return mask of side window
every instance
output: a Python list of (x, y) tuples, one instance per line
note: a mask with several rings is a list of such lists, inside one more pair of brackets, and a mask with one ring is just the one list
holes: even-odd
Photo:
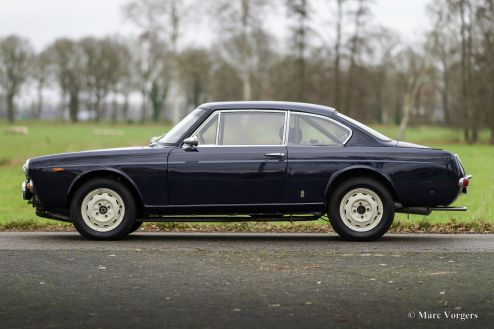
[(285, 116), (285, 112), (236, 111), (234, 112), (225, 112), (221, 113), (220, 128), (219, 145), (283, 145), (283, 140)]
[(216, 144), (217, 129), (219, 116), (218, 114), (214, 114), (211, 118), (207, 119), (207, 120), (203, 126), (198, 130), (196, 136), (197, 136), (199, 141), (199, 145), (212, 145)]
[(332, 121), (321, 117), (291, 112), (290, 118), (288, 144), (297, 145), (342, 145), (350, 135), (351, 131)]

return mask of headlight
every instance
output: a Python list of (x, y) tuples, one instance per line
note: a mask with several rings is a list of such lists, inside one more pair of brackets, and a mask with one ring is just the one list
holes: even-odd
[(23, 170), (26, 176), (27, 176), (29, 168), (29, 163), (30, 159), (28, 159), (23, 166)]

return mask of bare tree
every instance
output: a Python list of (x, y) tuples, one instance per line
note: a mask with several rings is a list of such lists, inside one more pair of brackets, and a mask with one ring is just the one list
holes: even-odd
[(215, 19), (221, 32), (219, 34), (222, 47), (221, 52), (222, 56), (231, 66), (237, 70), (240, 79), (242, 83), (242, 99), (249, 100), (253, 98), (252, 78), (262, 59), (259, 55), (261, 51), (258, 46), (262, 44), (258, 41), (267, 34), (263, 31), (262, 20), (262, 16), (267, 5), (266, 1), (258, 0), (222, 0), (217, 2), (213, 13), (217, 19)]
[(364, 47), (365, 40), (367, 39), (363, 36), (366, 19), (371, 15), (369, 3), (364, 0), (357, 0), (357, 6), (353, 15), (353, 20), (354, 30), (349, 42), (349, 66), (347, 76), (346, 90), (344, 102), (343, 110), (352, 115), (353, 109), (355, 85), (356, 78), (355, 75), (357, 69), (358, 59)]
[(102, 106), (108, 94), (114, 90), (119, 78), (120, 71), (120, 67), (125, 64), (121, 62), (121, 57), (122, 46), (116, 41), (110, 38), (98, 39), (89, 37), (81, 40), (79, 43), (83, 56), (84, 84), (85, 88), (89, 95), (91, 102), (92, 109), (95, 113), (95, 121), (99, 121), (102, 117)]
[[(148, 117), (148, 106), (150, 102), (153, 107), (153, 113), (159, 110), (161, 112), (164, 100), (157, 99), (157, 83), (166, 88), (168, 92), (170, 72), (166, 72), (165, 59), (169, 52), (168, 51), (166, 45), (153, 34), (143, 34), (135, 41), (135, 45), (130, 49), (132, 60), (131, 70), (132, 82), (141, 95), (141, 121), (145, 121)], [(154, 95), (150, 96), (153, 86), (153, 82), (155, 86)], [(159, 119), (160, 113), (157, 114)]]
[(336, 23), (336, 36), (334, 48), (334, 104), (335, 108), (339, 108), (341, 103), (341, 60), (342, 56), (341, 52), (342, 36), (342, 27), (344, 16), (344, 8), (345, 0), (336, 0), (337, 4)]
[(175, 123), (179, 121), (181, 117), (181, 99), (182, 87), (179, 82), (178, 75), (178, 43), (180, 38), (182, 26), (182, 18), (188, 10), (183, 0), (134, 0), (125, 5), (123, 9), (126, 16), (130, 19), (147, 34), (152, 34), (154, 39), (159, 39), (168, 45), (169, 50), (168, 55), (168, 62), (169, 82), (167, 83), (168, 95), (170, 100), (172, 121)]
[[(375, 103), (369, 100), (367, 102), (367, 110), (373, 109), (375, 113), (372, 113), (379, 123), (387, 123), (390, 118), (392, 99), (393, 94), (396, 94), (389, 85), (393, 83), (393, 78), (396, 68), (395, 68), (397, 61), (395, 53), (399, 50), (400, 39), (396, 33), (384, 27), (378, 27), (376, 30), (371, 32), (369, 39), (369, 47), (374, 50), (367, 54), (367, 66), (370, 71), (370, 78), (365, 87), (375, 100)], [(363, 116), (363, 118), (369, 118), (369, 116)]]
[(184, 86), (187, 97), (187, 103), (194, 108), (207, 101), (210, 87), (210, 82), (212, 78), (212, 60), (211, 56), (206, 49), (198, 48), (190, 48), (183, 51), (180, 55), (179, 67), (183, 86)]
[(70, 39), (63, 38), (57, 40), (47, 48), (46, 52), (50, 63), (50, 69), (56, 80), (61, 93), (60, 97), (61, 101), (60, 110), (62, 120), (65, 116), (66, 100), (68, 98), (69, 119), (73, 122), (78, 121), (78, 116), (80, 105), (80, 97), (82, 90), (83, 59), (81, 49), (76, 42)]
[(294, 78), (297, 83), (297, 99), (300, 101), (306, 101), (306, 87), (307, 83), (306, 74), (306, 51), (308, 47), (308, 38), (310, 30), (309, 24), (310, 18), (310, 9), (307, 0), (287, 0), (287, 5), (289, 16), (294, 18), (295, 22), (292, 28), (292, 41), (295, 51), (295, 58), (296, 76)]
[(36, 101), (34, 115), (36, 119), (40, 119), (44, 105), (44, 101), (43, 92), (45, 88), (49, 81), (50, 74), (49, 70), (50, 60), (46, 50), (40, 53), (36, 56), (34, 60), (34, 64), (32, 70), (32, 77), (34, 81), (35, 85), (36, 93)]
[(477, 133), (476, 129), (472, 129), (472, 91), (471, 87), (472, 79), (472, 47), (473, 37), (472, 33), (473, 29), (472, 14), (472, 9), (470, 0), (460, 0), (456, 3), (454, 5), (459, 13), (461, 25), (460, 31), (461, 43), (461, 89), (462, 95), (461, 100), (462, 104), (463, 120), (469, 124), (465, 126), (464, 131), (465, 140), (470, 143), (477, 141)]
[(116, 102), (112, 108), (112, 121), (116, 121), (118, 117), (118, 112), (120, 112), (125, 122), (129, 122), (130, 120), (129, 114), (130, 104), (130, 96), (132, 92), (136, 91), (136, 83), (134, 74), (135, 70), (135, 63), (131, 49), (134, 47), (134, 40), (122, 39), (115, 39), (115, 42), (118, 49), (118, 59), (120, 64), (116, 73), (116, 78), (115, 83), (113, 86), (113, 93), (114, 99), (120, 96), (123, 98), (123, 103), (120, 109), (119, 107), (120, 103)]
[(27, 78), (29, 68), (32, 62), (33, 54), (32, 48), (28, 40), (13, 35), (0, 40), (0, 90), (2, 90), (5, 95), (7, 107), (7, 119), (9, 123), (13, 123), (15, 120), (15, 98), (19, 93), (23, 84)]
[(434, 22), (434, 28), (429, 32), (432, 44), (432, 56), (438, 63), (437, 65), (440, 76), (440, 82), (437, 87), (441, 95), (441, 105), (444, 115), (444, 120), (446, 124), (451, 124), (450, 111), (450, 77), (451, 67), (453, 63), (455, 52), (455, 41), (452, 36), (456, 35), (455, 30), (451, 28), (452, 18), (447, 8), (446, 3), (442, 1), (432, 2), (428, 8), (428, 12), (432, 16), (431, 18)]
[(424, 52), (421, 54), (411, 48), (408, 48), (403, 51), (399, 57), (401, 72), (401, 76), (404, 86), (404, 94), (402, 114), (399, 130), (398, 140), (404, 140), (412, 110), (415, 105), (417, 95), (424, 82), (427, 77), (426, 73), (430, 65), (430, 49), (426, 46)]
[(487, 125), (491, 132), (490, 143), (494, 145), (494, 0), (484, 0), (479, 3), (476, 16), (477, 18), (477, 24), (480, 34), (481, 46), (483, 50), (481, 54), (479, 54), (477, 63), (479, 67), (479, 71), (482, 73), (480, 78), (481, 82), (484, 87), (483, 93), (482, 102), (486, 116)]

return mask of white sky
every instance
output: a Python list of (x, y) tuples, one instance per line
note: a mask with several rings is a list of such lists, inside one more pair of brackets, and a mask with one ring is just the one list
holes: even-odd
[[(39, 50), (57, 38), (63, 36), (67, 37), (78, 38), (89, 35), (98, 36), (117, 34), (125, 35), (136, 31), (129, 22), (124, 20), (121, 11), (121, 6), (129, 1), (127, 0), (0, 0), (0, 37), (10, 34), (17, 34), (27, 38), (31, 41), (37, 50)], [(374, 16), (374, 22), (395, 30), (400, 33), (405, 40), (415, 40), (428, 23), (425, 11), (425, 5), (432, 0), (374, 0), (373, 12)], [(190, 26), (189, 32), (186, 36), (187, 43), (195, 43), (204, 44), (210, 37), (211, 33), (204, 29), (204, 20), (199, 24)], [(269, 18), (268, 24), (272, 32), (279, 34), (285, 31), (285, 21), (277, 15)], [(216, 0), (204, 0), (203, 5), (207, 6), (208, 1), (212, 2)], [(323, 10), (321, 7), (316, 10)]]

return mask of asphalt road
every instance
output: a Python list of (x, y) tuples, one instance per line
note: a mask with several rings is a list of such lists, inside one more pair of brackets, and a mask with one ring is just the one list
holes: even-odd
[(375, 243), (350, 243), (328, 234), (263, 234), (139, 233), (119, 242), (94, 242), (84, 240), (74, 233), (0, 233), (0, 328), (332, 328), (336, 327), (359, 328), (407, 327), (432, 328), (488, 328), (494, 321), (494, 235), (473, 235), (390, 234)]

